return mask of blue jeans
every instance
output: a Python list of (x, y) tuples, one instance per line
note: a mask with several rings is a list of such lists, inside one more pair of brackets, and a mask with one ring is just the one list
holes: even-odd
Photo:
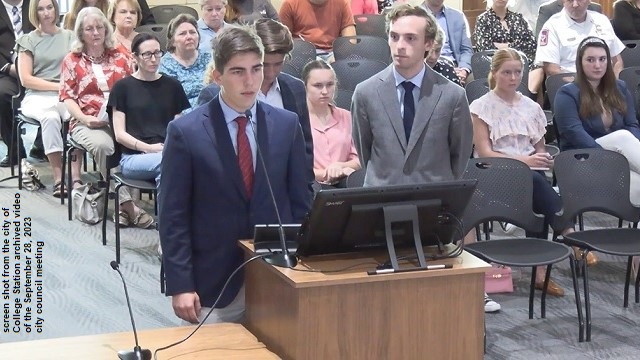
[(159, 189), (161, 170), (162, 152), (155, 153), (133, 154), (122, 154), (120, 162), (120, 165), (122, 173), (125, 177), (137, 180), (155, 180), (156, 185), (156, 189)]

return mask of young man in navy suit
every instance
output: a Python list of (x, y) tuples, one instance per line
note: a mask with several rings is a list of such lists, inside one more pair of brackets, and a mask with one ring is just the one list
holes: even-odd
[[(159, 198), (160, 212), (159, 217), (160, 233), (167, 284), (166, 294), (172, 297), (172, 306), (177, 316), (188, 322), (194, 323), (203, 318), (220, 294), (224, 284), (243, 259), (237, 240), (252, 238), (254, 224), (277, 223), (277, 218), (267, 184), (267, 175), (271, 183), (281, 218), (284, 223), (300, 223), (309, 210), (312, 194), (313, 171), (305, 156), (305, 144), (297, 114), (255, 100), (263, 80), (263, 63), (264, 49), (260, 39), (251, 28), (231, 27), (219, 34), (214, 42), (215, 80), (221, 87), (220, 93), (209, 102), (169, 124), (163, 154), (163, 176)], [(243, 274), (239, 272), (230, 282), (207, 322), (241, 321), (244, 314)], [(264, 173), (258, 150), (262, 153), (268, 174)]]

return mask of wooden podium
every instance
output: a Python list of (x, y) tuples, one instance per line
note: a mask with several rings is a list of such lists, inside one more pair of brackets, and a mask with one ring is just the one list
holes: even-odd
[[(367, 271), (375, 269), (378, 263), (385, 262), (389, 254), (382, 252), (373, 254), (352, 254), (303, 258), (295, 269), (278, 268), (259, 260), (250, 263), (245, 272), (246, 296), (246, 327), (272, 351), (285, 359), (367, 359), (483, 359), (484, 313), (484, 272), (490, 265), (465, 252), (457, 258), (431, 262), (430, 264), (454, 264), (452, 269), (432, 270), (367, 276)], [(254, 255), (251, 241), (242, 241), (240, 245), (248, 258)]]

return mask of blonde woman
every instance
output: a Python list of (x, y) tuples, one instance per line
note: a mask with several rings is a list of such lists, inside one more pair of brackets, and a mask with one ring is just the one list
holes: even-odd
[(227, 24), (224, 20), (226, 12), (227, 0), (199, 0), (199, 4), (201, 9), (201, 17), (197, 22), (197, 26), (200, 34), (199, 49), (202, 52), (212, 53), (212, 46), (211, 42), (217, 35)]
[(128, 56), (132, 58), (131, 47), (133, 38), (138, 34), (134, 29), (140, 25), (142, 15), (140, 6), (137, 0), (115, 0), (110, 2), (108, 13), (108, 17), (111, 23), (114, 27), (114, 37), (117, 45), (116, 48)]

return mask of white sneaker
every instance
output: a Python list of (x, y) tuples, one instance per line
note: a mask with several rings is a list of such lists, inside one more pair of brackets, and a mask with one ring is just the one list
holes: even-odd
[(484, 309), (485, 313), (492, 313), (500, 311), (501, 307), (502, 306), (493, 300), (485, 293), (484, 298)]

